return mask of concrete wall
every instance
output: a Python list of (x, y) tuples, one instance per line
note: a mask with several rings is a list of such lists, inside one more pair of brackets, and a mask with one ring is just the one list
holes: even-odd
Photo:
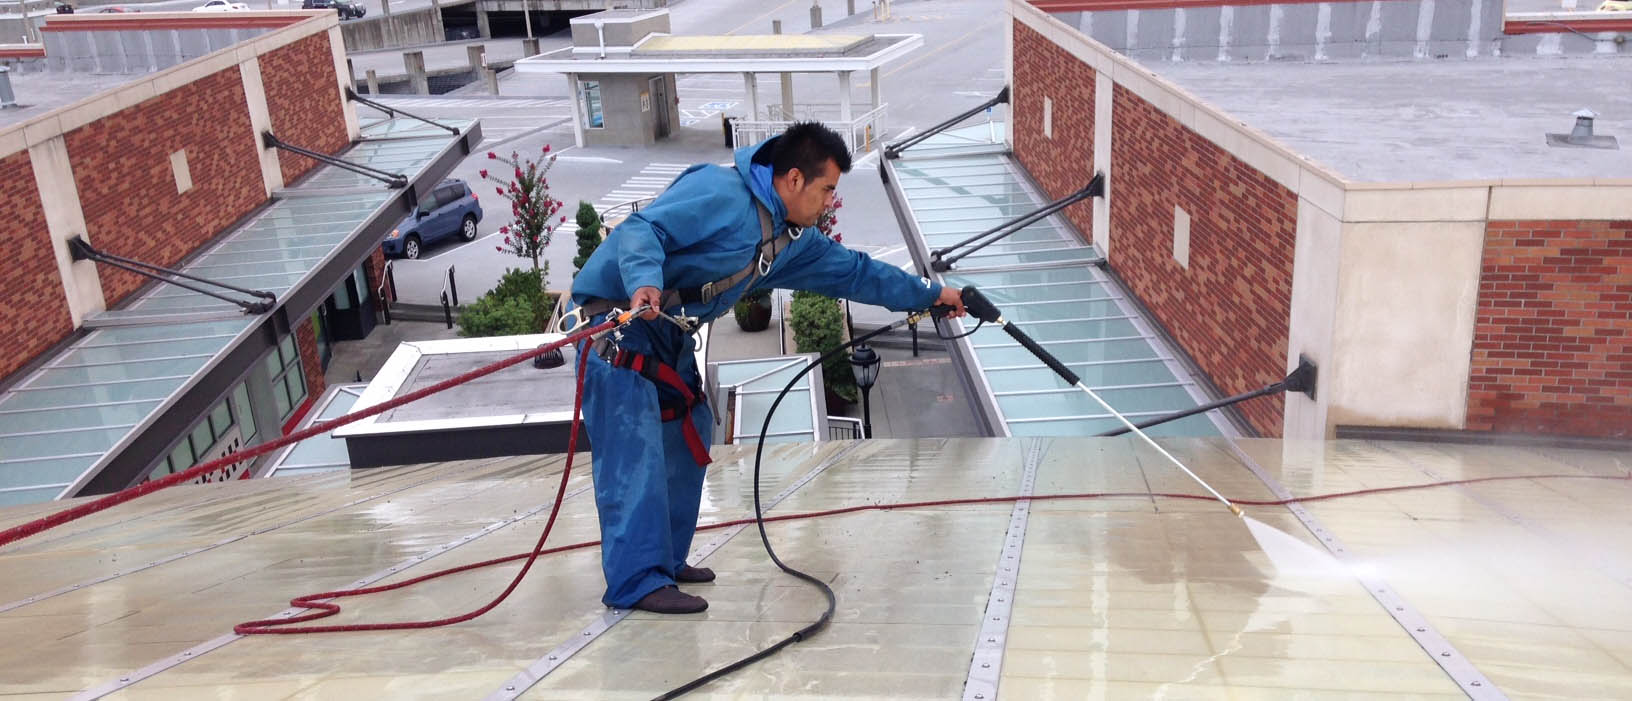
[(346, 50), (354, 52), (437, 43), (445, 41), (445, 32), (439, 12), (435, 8), (428, 7), (419, 9), (395, 12), (388, 16), (373, 16), (347, 22), (339, 26)]
[(619, 18), (614, 14), (597, 13), (572, 19), (570, 27), (573, 44), (580, 47), (597, 47), (601, 45), (601, 36), (594, 25), (598, 19), (604, 22), (603, 28), (605, 45), (609, 47), (630, 47), (652, 33), (671, 33), (669, 14), (667, 10), (649, 12), (637, 19)]
[(1104, 10), (1056, 13), (1063, 22), (1109, 47), (1142, 60), (1232, 60), (1263, 61), (1387, 56), (1424, 58), (1491, 55), (1501, 31), (1502, 4), (1500, 0), (1375, 0), (1356, 2), (1319, 2), (1253, 3), (1168, 9), (1127, 9), (1132, 3), (1122, 0), (1081, 3)]
[(579, 83), (596, 80), (601, 84), (604, 128), (592, 129), (585, 123), (583, 131), (586, 145), (604, 145), (627, 146), (650, 145), (655, 143), (654, 130), (658, 108), (670, 110), (671, 133), (678, 131), (679, 125), (672, 104), (676, 88), (673, 75), (666, 75), (670, 105), (658, 105), (654, 95), (648, 111), (642, 111), (640, 93), (651, 91), (649, 80), (658, 75), (608, 75), (587, 74), (578, 76)]

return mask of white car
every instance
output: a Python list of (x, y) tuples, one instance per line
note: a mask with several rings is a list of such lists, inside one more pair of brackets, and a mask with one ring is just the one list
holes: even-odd
[(238, 2), (230, 2), (227, 0), (210, 0), (203, 5), (193, 9), (194, 12), (216, 12), (239, 11), (247, 11), (251, 9), (246, 3)]

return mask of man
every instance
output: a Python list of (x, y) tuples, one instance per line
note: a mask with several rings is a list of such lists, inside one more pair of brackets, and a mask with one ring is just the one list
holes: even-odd
[[(701, 164), (686, 170), (654, 203), (625, 220), (590, 257), (573, 283), (572, 300), (588, 323), (598, 323), (612, 307), (629, 309), (645, 305), (708, 322), (729, 310), (750, 289), (802, 289), (903, 311), (921, 310), (941, 302), (963, 313), (959, 291), (913, 276), (837, 244), (813, 228), (819, 216), (831, 203), (840, 176), (852, 163), (842, 138), (819, 123), (800, 123), (759, 145), (737, 150), (735, 168)], [(651, 313), (625, 327), (615, 343), (592, 350), (585, 369), (584, 416), (593, 453), (593, 476), (600, 523), (606, 606), (666, 613), (696, 613), (707, 608), (705, 599), (679, 591), (675, 584), (713, 581), (714, 572), (685, 563), (697, 522), (713, 416), (701, 394), (691, 338), (676, 325)]]

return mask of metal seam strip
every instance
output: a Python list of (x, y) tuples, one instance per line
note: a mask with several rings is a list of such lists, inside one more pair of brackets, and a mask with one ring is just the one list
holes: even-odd
[[(994, 577), (964, 687), (962, 698), (966, 701), (990, 701), (996, 699), (1006, 641), (1029, 516), (1030, 499), (1017, 500), (1011, 511), (1011, 518), (998, 559)], [(1043, 439), (1032, 439), (1025, 454), (1020, 496), (1033, 495), (1036, 474), (1042, 453)]]
[(44, 593), (0, 605), (0, 614), (5, 612), (97, 584), (102, 583), (226, 545), (256, 535), (262, 534), (336, 512), (356, 505), (388, 496), (432, 482), (442, 477), (438, 475), (391, 490), (354, 500), (329, 509), (279, 524), (228, 537), (210, 544), (164, 557), (133, 568), (117, 571), (109, 575), (93, 578)]
[[(228, 633), (148, 665), (118, 679), (81, 692), (72, 697), (72, 701), (99, 699), (245, 637), (235, 633)], [(503, 521), (492, 524), (480, 530), (426, 551), (416, 556), (352, 582), (351, 587), (363, 587), (424, 562), (516, 522), (526, 519), (552, 506), (554, 502), (546, 502)], [(291, 607), (267, 618), (289, 618), (305, 609)], [(592, 485), (585, 485), (566, 494), (562, 502), (592, 489)]]
[[(502, 687), (484, 697), (485, 701), (508, 701), (519, 697), (631, 613), (629, 609), (607, 609), (577, 635), (571, 636), (506, 681)], [(862, 441), (853, 441), (772, 498), (764, 510), (768, 512), (793, 493), (862, 445)], [(701, 562), (750, 525), (744, 524), (720, 531), (707, 543), (694, 547), (691, 558), (692, 562)]]
[[(1424, 614), (1417, 610), (1379, 576), (1369, 574), (1367, 569), (1359, 567), (1343, 543), (1301, 504), (1295, 502), (1285, 506), (1337, 559), (1343, 563), (1379, 604), (1423, 649), (1438, 666), (1471, 698), (1479, 701), (1508, 699), (1504, 693), (1465, 656), (1431, 625)], [(1231, 438), (1226, 437), (1225, 442), (1231, 453), (1279, 499), (1291, 499), (1295, 496), (1265, 471)]]
[[(1515, 525), (1519, 526), (1546, 541), (1555, 548), (1569, 552), (1621, 585), (1632, 588), (1632, 572), (1605, 557), (1574, 544), (1556, 532), (1522, 517), (1494, 499), (1481, 495), (1468, 485), (1455, 485), (1455, 489), (1471, 500), (1489, 509)], [(1366, 442), (1383, 451), (1395, 454), (1406, 463), (1436, 482), (1448, 479), (1435, 471), (1420, 464), (1410, 457), (1393, 448), (1370, 441)]]

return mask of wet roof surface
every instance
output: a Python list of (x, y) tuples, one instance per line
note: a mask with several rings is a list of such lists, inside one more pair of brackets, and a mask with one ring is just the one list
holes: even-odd
[[(1165, 439), (1163, 445), (1231, 499), (1272, 499), (1282, 488), (1300, 497), (1453, 479), (1544, 474), (1566, 475), (1307, 502), (1308, 528), (1283, 506), (1247, 506), (1247, 514), (1311, 548), (1328, 537), (1344, 563), (1325, 572), (1279, 573), (1244, 525), (1216, 502), (1153, 496), (1202, 490), (1144, 446), (1124, 439), (977, 439), (829, 442), (769, 446), (763, 478), (772, 516), (851, 506), (976, 497), (1116, 492), (1127, 496), (868, 511), (768, 526), (781, 558), (833, 584), (839, 600), (835, 622), (818, 636), (697, 692), (696, 696), (950, 698), (983, 673), (1009, 698), (1464, 697), (1465, 686), (1440, 664), (1474, 669), (1483, 688), (1515, 698), (1624, 698), (1632, 696), (1632, 527), (1628, 454), (1411, 443)], [(599, 554), (593, 547), (545, 557), (507, 602), (483, 618), (441, 630), (306, 636), (225, 636), (235, 623), (278, 613), (292, 596), (368, 582), (391, 582), (441, 568), (526, 551), (536, 540), (559, 478), (561, 457), (553, 456), (338, 472), (173, 488), (0, 550), (1, 693), (69, 693), (109, 683), (171, 657), (178, 663), (133, 683), (132, 697), (479, 697), (516, 684), (516, 674), (566, 644), (592, 639), (526, 692), (524, 698), (650, 697), (791, 633), (821, 612), (820, 594), (774, 569), (752, 529), (700, 532), (691, 560), (719, 572), (717, 583), (688, 588), (712, 601), (706, 614), (610, 616), (600, 604)], [(492, 598), (516, 570), (509, 565), (430, 582), (409, 590), (345, 600), (337, 622), (416, 620), (465, 612)], [(752, 515), (750, 445), (717, 448), (702, 498), (705, 525)], [(598, 536), (585, 456), (579, 456), (550, 545), (590, 541)], [(1379, 582), (1409, 615), (1445, 642), (1428, 650), (1368, 589)], [(0, 527), (62, 506), (55, 504), (0, 508)]]

